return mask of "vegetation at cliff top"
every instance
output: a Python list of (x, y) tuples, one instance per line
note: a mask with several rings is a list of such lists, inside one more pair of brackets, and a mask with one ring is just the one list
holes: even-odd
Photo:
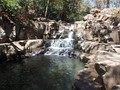
[[(104, 6), (108, 7), (112, 4), (109, 3), (113, 3), (114, 4), (115, 2), (111, 2), (114, 0), (0, 0), (0, 13), (1, 11), (6, 12), (11, 16), (16, 16), (21, 13), (22, 10), (25, 10), (24, 13), (29, 11), (30, 9), (31, 11), (31, 13), (36, 13), (35, 16), (45, 17), (51, 19), (57, 20), (70, 21), (81, 20), (83, 16), (87, 14), (87, 12), (88, 14), (91, 6), (90, 5), (100, 8), (102, 8), (103, 3), (104, 5)], [(118, 6), (119, 8), (119, 5), (115, 4), (117, 8)], [(115, 0), (116, 2), (120, 0), (116, 0)], [(95, 3), (93, 4), (90, 3)]]
[(69, 21), (80, 20), (83, 16), (89, 12), (89, 7), (86, 7), (88, 6), (84, 4), (83, 5), (82, 0), (0, 0), (0, 8), (5, 11), (6, 10), (10, 15), (15, 16), (20, 13), (22, 9), (26, 10), (26, 11), (30, 10), (34, 10), (37, 15), (37, 16), (44, 17), (57, 20)]

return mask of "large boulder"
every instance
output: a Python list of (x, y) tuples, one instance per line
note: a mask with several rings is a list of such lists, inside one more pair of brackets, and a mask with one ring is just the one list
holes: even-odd
[(119, 71), (120, 65), (120, 60), (119, 62), (120, 55), (116, 53), (101, 51), (99, 51), (96, 56), (95, 59), (96, 60), (95, 67), (99, 75), (101, 75), (104, 83), (104, 85), (106, 89), (107, 90), (112, 90), (113, 87), (120, 84), (120, 69)]
[(0, 27), (0, 42), (5, 42), (5, 32), (1, 26)]
[[(91, 80), (93, 77), (94, 82), (100, 85), (102, 85), (102, 88), (104, 87), (105, 89), (105, 90), (114, 90), (119, 90), (120, 80), (120, 72), (119, 67), (120, 69), (120, 64), (119, 57), (120, 59), (120, 54), (114, 53), (116, 52), (112, 52), (97, 50), (99, 51), (93, 52), (95, 53), (91, 55), (89, 54), (90, 55), (85, 55), (83, 59), (89, 59), (88, 65), (87, 63), (85, 66), (86, 67), (82, 72), (82, 73), (86, 73), (89, 72), (89, 75), (87, 76), (91, 77)], [(103, 88), (99, 90), (104, 90)], [(87, 58), (85, 57), (88, 56)], [(86, 75), (85, 77), (87, 77)]]
[(80, 44), (82, 50), (86, 53), (90, 54), (94, 54), (99, 50), (107, 51), (114, 52), (115, 52), (115, 51), (112, 46), (111, 46), (108, 44), (96, 42), (89, 41), (85, 41)]
[(91, 14), (87, 14), (84, 18), (84, 20), (90, 20), (91, 21), (95, 19), (95, 17)]
[(4, 15), (3, 17), (2, 15), (1, 24), (0, 25), (3, 29), (5, 33), (5, 42), (14, 41), (16, 36), (15, 25), (15, 24), (10, 18), (8, 15)]
[(1, 58), (0, 62), (9, 60), (13, 60), (14, 59), (15, 60), (17, 58), (16, 55), (17, 57), (16, 53), (16, 49), (13, 47), (15, 46), (13, 46), (9, 43), (2, 43), (4, 44), (0, 44), (0, 60)]
[(37, 39), (33, 40), (28, 40), (26, 43), (24, 48), (26, 52), (26, 56), (31, 56), (37, 54), (39, 54), (41, 50), (41, 48), (43, 45), (43, 40), (41, 39)]
[(113, 30), (112, 33), (110, 33), (111, 38), (113, 39), (114, 43), (119, 44), (120, 44), (120, 37), (119, 39), (120, 35), (120, 30)]
[(32, 20), (33, 26), (33, 31), (32, 29), (33, 33), (35, 33), (36, 38), (38, 39), (42, 39), (45, 31), (46, 30), (46, 26), (47, 26), (45, 22), (33, 21)]
[(119, 65), (113, 66), (111, 68), (105, 75), (103, 75), (104, 84), (106, 88), (106, 90), (120, 90), (120, 72), (119, 67), (120, 69), (120, 62)]
[(120, 29), (120, 22), (118, 25), (119, 31)]
[(94, 8), (90, 10), (90, 14), (94, 15), (95, 17), (96, 15), (97, 14), (101, 12), (101, 10), (100, 9)]
[(74, 25), (75, 26), (76, 38), (81, 39), (83, 39), (84, 38), (86, 33), (85, 30), (86, 26), (86, 22), (82, 21), (76, 21)]

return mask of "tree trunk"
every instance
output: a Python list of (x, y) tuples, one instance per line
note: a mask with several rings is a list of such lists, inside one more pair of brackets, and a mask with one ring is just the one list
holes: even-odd
[(50, 1), (51, 0), (47, 0), (47, 3), (45, 11), (45, 18), (47, 18), (48, 9)]

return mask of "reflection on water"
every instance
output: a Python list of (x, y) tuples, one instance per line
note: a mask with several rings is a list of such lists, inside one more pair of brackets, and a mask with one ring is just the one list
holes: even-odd
[(10, 63), (11, 62), (4, 64), (0, 65), (0, 90), (71, 90), (71, 86), (73, 82), (74, 78), (75, 74), (76, 76), (77, 71), (83, 68), (83, 64), (77, 59), (74, 59), (66, 57), (50, 56), (37, 56), (35, 57), (31, 57), (33, 58), (26, 59), (21, 62), (13, 63), (14, 62)]

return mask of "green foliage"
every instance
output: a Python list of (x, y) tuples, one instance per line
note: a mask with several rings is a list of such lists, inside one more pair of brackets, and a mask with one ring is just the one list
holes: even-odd
[(20, 11), (21, 7), (19, 4), (17, 0), (5, 0), (6, 4), (8, 10), (12, 12), (12, 16), (16, 15), (18, 12), (19, 9)]
[(51, 19), (57, 18), (55, 19), (61, 20), (59, 19), (66, 21), (70, 21), (81, 20), (85, 14), (87, 14), (89, 11), (89, 7), (87, 7), (84, 3), (84, 6), (81, 0), (52, 0), (55, 2), (51, 2), (49, 6), (49, 10), (47, 11), (49, 11), (48, 16), (48, 18), (53, 18)]
[(38, 15), (39, 16), (40, 16), (44, 17), (46, 12), (47, 12), (47, 18), (59, 20), (68, 21), (73, 21), (82, 19), (83, 16), (88, 13), (89, 9), (90, 8), (86, 6), (88, 5), (83, 4), (82, 1), (83, 0), (49, 0), (49, 2), (48, 4), (48, 0), (0, 0), (0, 7), (3, 7), (13, 13), (10, 14), (15, 16), (22, 8), (28, 9), (29, 8), (36, 10), (36, 11)]
[(19, 4), (17, 0), (0, 0), (0, 8), (4, 9), (8, 11), (10, 12), (8, 13), (12, 16), (14, 16), (18, 13), (18, 9), (19, 11), (21, 7)]
[(4, 3), (5, 5), (4, 1), (5, 0), (0, 0), (0, 7), (4, 7)]
[(5, 0), (7, 7), (11, 9), (9, 10), (16, 10), (20, 8), (21, 8), (17, 1), (15, 0)]

